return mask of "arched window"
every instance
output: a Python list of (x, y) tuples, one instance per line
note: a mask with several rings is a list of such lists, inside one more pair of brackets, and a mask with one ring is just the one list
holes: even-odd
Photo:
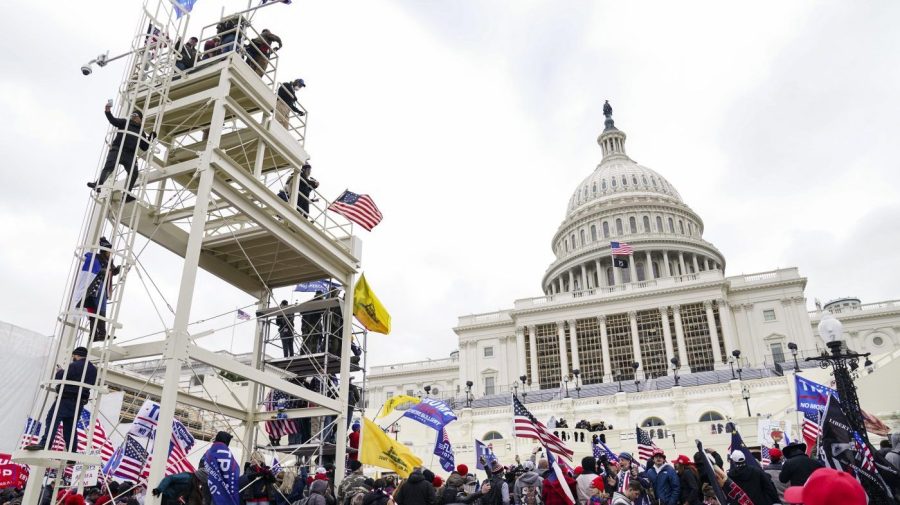
[(648, 181), (646, 177), (646, 175), (642, 175), (642, 180), (644, 185), (646, 186), (648, 185)]
[(597, 231), (596, 226), (592, 224), (590, 228), (591, 232), (591, 238), (592, 242), (596, 242), (598, 238), (597, 235)]
[(632, 175), (632, 183), (636, 186), (638, 185), (638, 181), (636, 175)]
[(637, 231), (636, 218), (632, 216), (632, 217), (629, 218), (629, 223), (630, 233), (637, 233)]
[(632, 282), (630, 273), (630, 269), (621, 269), (621, 274), (622, 282), (624, 283), (628, 283)]
[(503, 439), (502, 435), (499, 432), (495, 431), (490, 431), (486, 433), (485, 433), (483, 437), (482, 436), (482, 441), (501, 440)]
[(700, 417), (698, 421), (701, 422), (708, 422), (724, 420), (724, 416), (717, 412), (713, 411), (708, 411), (703, 413)]
[(580, 231), (580, 236), (581, 242), (580, 242), (582, 246), (585, 245), (586, 241), (586, 239), (585, 230), (583, 229), (581, 230)]
[(624, 234), (622, 220), (618, 217), (615, 222), (616, 224), (616, 234), (620, 236)]
[(680, 220), (678, 221), (679, 225), (680, 233), (683, 235), (685, 232), (684, 224), (682, 220)]
[(668, 218), (668, 222), (669, 232), (671, 233), (675, 233), (674, 222), (672, 218)]
[(660, 216), (656, 216), (656, 224), (657, 232), (663, 232), (663, 224), (662, 219)]
[(604, 238), (608, 238), (610, 236), (610, 232), (609, 223), (605, 221), (602, 224), (603, 234)]
[(565, 245), (565, 251), (568, 252), (569, 248), (569, 244), (568, 239), (565, 239), (564, 243)]
[(642, 281), (646, 280), (646, 277), (644, 267), (644, 263), (636, 263), (637, 281)]
[(652, 265), (653, 273), (653, 277), (655, 278), (659, 278), (661, 277), (659, 269), (659, 263), (657, 262), (653, 262)]
[(604, 192), (607, 188), (607, 183), (605, 179), (603, 179), (601, 183), (601, 187)]
[(622, 175), (622, 185), (623, 187), (627, 186), (627, 177), (624, 175)]
[(597, 190), (597, 188), (596, 181), (592, 183), (592, 193), (595, 194), (596, 194)]
[(657, 187), (657, 179), (656, 181), (655, 176), (651, 176), (651, 179), (653, 187)]
[(586, 198), (588, 195), (588, 189), (586, 185), (583, 189), (583, 196)]
[(611, 180), (611, 184), (612, 188), (616, 188), (617, 186), (617, 179), (614, 177), (612, 177)]
[(572, 233), (570, 239), (572, 246), (573, 251), (576, 247), (576, 238), (574, 233)]
[(664, 426), (665, 422), (659, 417), (652, 416), (647, 418), (641, 423), (641, 427), (647, 427)]
[(693, 236), (693, 227), (691, 222), (688, 222), (688, 235)]
[(647, 233), (651, 232), (651, 229), (650, 220), (648, 216), (643, 216), (643, 228), (645, 233)]

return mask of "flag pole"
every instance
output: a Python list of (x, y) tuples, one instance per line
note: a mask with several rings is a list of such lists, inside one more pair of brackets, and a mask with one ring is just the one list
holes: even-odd
[(237, 322), (237, 315), (239, 308), (235, 311), (233, 320), (231, 336), (230, 351), (231, 354), (234, 355), (234, 340)]

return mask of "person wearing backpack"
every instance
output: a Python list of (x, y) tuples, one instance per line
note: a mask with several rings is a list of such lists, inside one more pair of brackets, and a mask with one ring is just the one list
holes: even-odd
[(535, 464), (532, 460), (527, 460), (521, 465), (525, 471), (516, 481), (514, 485), (514, 501), (515, 505), (542, 505), (543, 501), (542, 496), (543, 480), (539, 474), (535, 471)]

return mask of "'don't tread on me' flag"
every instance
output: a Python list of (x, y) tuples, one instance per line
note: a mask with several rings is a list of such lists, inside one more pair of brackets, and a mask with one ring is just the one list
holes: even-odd
[(370, 331), (387, 335), (390, 333), (391, 325), (391, 317), (380, 301), (371, 289), (366, 280), (363, 273), (359, 279), (354, 290), (354, 301), (353, 311), (354, 315), (365, 328)]
[(337, 199), (328, 206), (328, 209), (345, 217), (351, 221), (360, 225), (368, 231), (370, 231), (382, 220), (383, 216), (371, 198), (367, 195), (354, 193), (346, 189)]
[(375, 423), (367, 418), (363, 417), (362, 435), (359, 452), (359, 462), (394, 471), (402, 478), (407, 478), (414, 468), (422, 465), (422, 460), (416, 456), (403, 444), (392, 439)]
[(407, 408), (420, 402), (420, 398), (407, 395), (398, 395), (392, 397), (386, 401), (380, 413), (375, 418), (382, 418), (388, 415), (400, 406), (406, 406)]

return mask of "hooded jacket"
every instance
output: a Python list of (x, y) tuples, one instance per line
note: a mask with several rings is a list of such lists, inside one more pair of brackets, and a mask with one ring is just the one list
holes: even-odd
[(674, 468), (668, 463), (664, 463), (658, 470), (654, 465), (647, 469), (645, 473), (647, 477), (651, 482), (655, 496), (661, 505), (678, 505), (680, 490), (680, 480)]
[(747, 464), (743, 464), (738, 466), (732, 466), (728, 473), (728, 477), (744, 491), (752, 501), (754, 505), (772, 505), (779, 502), (778, 493), (769, 475), (762, 470), (753, 466)]
[(426, 480), (421, 471), (417, 470), (411, 473), (405, 483), (398, 489), (395, 500), (398, 505), (436, 505), (436, 493), (431, 481)]
[(523, 491), (526, 486), (535, 486), (537, 489), (537, 493), (543, 497), (543, 479), (535, 471), (529, 471), (521, 475), (516, 481), (514, 485), (514, 493), (513, 500), (516, 505), (522, 505), (521, 500)]
[(453, 473), (448, 478), (437, 497), (437, 505), (449, 505), (455, 503), (459, 503), (458, 495), (462, 492), (466, 480), (457, 473)]
[(633, 502), (627, 498), (624, 494), (618, 492), (614, 492), (611, 501), (611, 505), (633, 505)]
[(699, 476), (690, 468), (685, 467), (679, 475), (679, 482), (680, 486), (679, 497), (679, 503), (691, 505), (702, 505), (702, 496)]
[(790, 483), (791, 486), (802, 486), (814, 471), (825, 466), (819, 461), (811, 458), (804, 453), (804, 446), (799, 445), (793, 446), (789, 445), (783, 449), (783, 454), (785, 459), (782, 465), (782, 469), (779, 475), (779, 480), (783, 483)]
[(325, 495), (328, 485), (328, 480), (314, 480), (309, 487), (309, 494), (308, 505), (327, 505), (327, 501)]
[(889, 463), (891, 463), (895, 468), (900, 469), (900, 432), (895, 433), (891, 433), (889, 439), (891, 443), (892, 447), (891, 451), (887, 453), (885, 457)]

